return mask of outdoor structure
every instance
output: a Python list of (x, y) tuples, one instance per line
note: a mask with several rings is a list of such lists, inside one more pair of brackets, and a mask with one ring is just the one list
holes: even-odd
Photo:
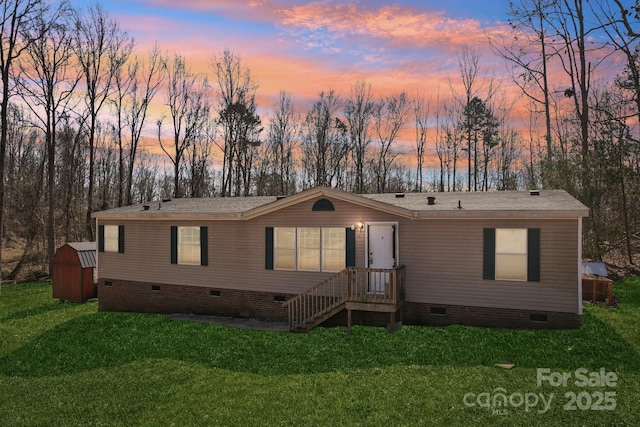
[(583, 300), (593, 302), (591, 303), (603, 302), (609, 305), (613, 305), (613, 280), (609, 279), (605, 264), (601, 262), (582, 262), (582, 288)]
[(99, 239), (98, 267), (99, 309), (106, 310), (171, 313), (178, 312), (289, 321), (292, 330), (307, 330), (321, 323), (394, 325), (398, 320), (406, 324), (433, 325), (463, 324), (485, 326), (535, 328), (578, 328), (582, 311), (581, 270), (582, 218), (589, 214), (586, 207), (562, 190), (513, 192), (373, 194), (357, 195), (319, 186), (288, 197), (249, 197), (170, 200), (120, 208), (95, 213)]
[(58, 248), (54, 257), (53, 274), (53, 297), (62, 301), (82, 302), (97, 297), (97, 288), (94, 278), (94, 269), (96, 266), (96, 242), (76, 242), (72, 243), (68, 243)]

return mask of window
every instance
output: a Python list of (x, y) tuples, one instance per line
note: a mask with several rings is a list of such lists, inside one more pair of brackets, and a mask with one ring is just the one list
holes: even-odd
[(104, 252), (118, 252), (118, 225), (104, 225)]
[(320, 271), (320, 228), (298, 228), (298, 270)]
[(527, 281), (527, 229), (495, 229), (495, 278), (498, 280), (510, 280)]
[(124, 225), (98, 225), (98, 252), (113, 252), (124, 253)]
[(293, 227), (266, 228), (265, 269), (336, 272), (345, 268), (348, 262), (350, 266), (355, 265), (355, 234), (352, 230), (343, 228)]
[(345, 268), (345, 253), (346, 249), (345, 234), (345, 229), (339, 228), (322, 228), (322, 271), (339, 271)]
[(276, 228), (274, 235), (274, 242), (275, 256), (274, 265), (276, 269), (291, 270), (295, 270), (296, 266), (295, 264), (296, 258), (296, 228)]
[(540, 282), (540, 228), (520, 229), (506, 229), (485, 228), (483, 242), (483, 279), (490, 280), (503, 280)]
[(186, 226), (171, 226), (171, 264), (198, 265), (208, 266), (208, 227)]
[(178, 228), (178, 264), (189, 264), (200, 265), (200, 227), (182, 226)]

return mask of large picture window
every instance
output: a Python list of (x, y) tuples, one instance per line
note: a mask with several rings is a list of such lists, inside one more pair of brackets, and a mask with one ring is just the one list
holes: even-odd
[(345, 228), (293, 227), (280, 227), (267, 230), (267, 236), (267, 268), (283, 270), (318, 271), (336, 272), (345, 268), (347, 255), (347, 233)]
[(498, 280), (510, 280), (527, 281), (527, 229), (495, 229), (495, 241), (496, 245), (495, 254), (495, 278)]

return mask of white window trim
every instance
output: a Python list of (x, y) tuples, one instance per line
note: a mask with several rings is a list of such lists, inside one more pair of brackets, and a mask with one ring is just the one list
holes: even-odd
[[(321, 272), (322, 262), (322, 246), (321, 242), (322, 238), (322, 227), (296, 227), (296, 266), (298, 271), (313, 272)], [(318, 250), (318, 269), (308, 269), (300, 267), (300, 255), (301, 249), (306, 250)], [(303, 229), (310, 229), (317, 230), (318, 234), (318, 248), (300, 248), (300, 231)]]
[[(273, 236), (274, 240), (273, 249), (273, 259), (274, 265), (273, 263), (274, 270), (285, 271), (296, 271), (297, 267), (297, 227), (274, 227), (274, 232)], [(277, 252), (279, 248), (277, 240), (277, 229), (294, 229), (294, 248), (281, 248), (283, 249), (294, 250), (294, 259), (293, 268), (285, 268), (277, 266)]]
[[(345, 228), (337, 227), (321, 227), (320, 242), (320, 265), (321, 271), (326, 272), (336, 273), (346, 268), (346, 233)], [(324, 269), (325, 259), (325, 250), (323, 242), (324, 242), (324, 236), (325, 230), (341, 230), (342, 232), (344, 247), (342, 251), (342, 269), (337, 270), (329, 269)], [(332, 251), (337, 251), (334, 249), (328, 249)]]
[[(528, 228), (495, 228), (496, 238), (494, 256), (494, 263), (495, 279), (493, 280), (499, 281), (522, 282), (528, 282), (528, 260), (529, 256), (528, 249)], [(525, 257), (524, 279), (504, 278), (498, 277), (498, 254), (503, 255), (521, 255)], [(516, 253), (498, 252), (498, 241), (497, 237), (498, 233), (498, 230), (516, 230), (525, 231), (525, 253)]]
[[(322, 242), (323, 238), (323, 231), (325, 228), (330, 229), (339, 229), (346, 230), (346, 227), (274, 227), (274, 242), (273, 249), (274, 265), (273, 269), (280, 271), (290, 271), (313, 272), (320, 272), (335, 273), (342, 270), (331, 270), (323, 269), (324, 259), (324, 251)], [(319, 253), (319, 260), (318, 269), (306, 269), (300, 268), (299, 261), (300, 247), (299, 230), (306, 228), (319, 230), (319, 245), (318, 249)], [(277, 267), (276, 265), (277, 253), (278, 249), (276, 240), (277, 230), (278, 228), (291, 229), (295, 230), (294, 235), (295, 243), (294, 254), (295, 252), (294, 268), (292, 269)], [(344, 256), (345, 260), (343, 269), (346, 268), (346, 231), (344, 231), (344, 244), (345, 242)]]
[(119, 225), (104, 225), (104, 252), (118, 252), (119, 246)]
[[(200, 259), (201, 249), (200, 234), (200, 227), (196, 226), (178, 226), (177, 237), (177, 263), (180, 265), (201, 265)], [(181, 239), (181, 235), (186, 229), (197, 229), (197, 240), (198, 244), (197, 245), (198, 249), (197, 254), (198, 252), (197, 262), (187, 262), (181, 261), (181, 248), (182, 244)], [(189, 245), (192, 246), (197, 246), (195, 245)]]

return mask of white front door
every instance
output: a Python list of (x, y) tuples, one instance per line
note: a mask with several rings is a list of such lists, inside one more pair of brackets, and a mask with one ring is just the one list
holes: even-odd
[[(396, 224), (368, 224), (368, 267), (375, 269), (391, 269), (395, 267), (396, 263)], [(369, 282), (369, 292), (386, 293), (390, 278), (390, 274), (383, 272), (371, 272)]]

